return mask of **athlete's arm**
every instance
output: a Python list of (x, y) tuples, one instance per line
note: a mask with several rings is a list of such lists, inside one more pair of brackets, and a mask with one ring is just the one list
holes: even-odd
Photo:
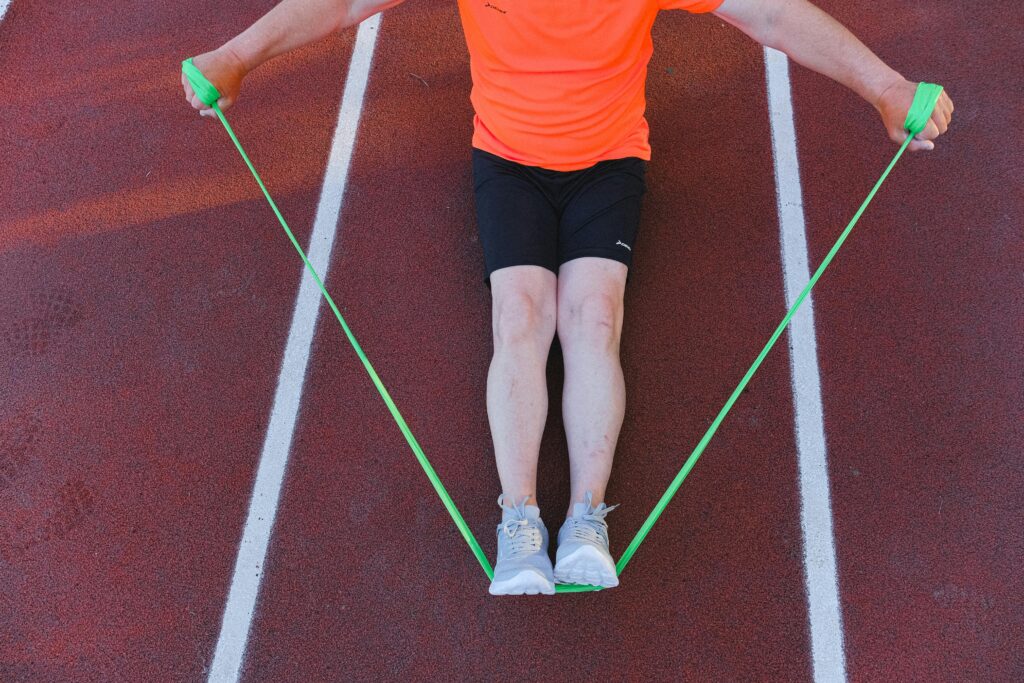
[[(320, 40), (331, 34), (355, 25), (376, 13), (398, 4), (404, 0), (284, 0), (246, 30), (217, 49), (195, 57), (192, 63), (215, 85), (222, 96), (218, 103), (222, 110), (230, 107), (237, 98), (243, 80), (246, 74), (266, 61), (289, 51)], [(200, 101), (183, 75), (182, 82), (187, 101), (203, 115), (213, 115), (212, 110)]]
[[(714, 13), (766, 46), (782, 51), (795, 61), (852, 89), (877, 109), (891, 141), (902, 143), (906, 136), (903, 125), (917, 88), (917, 83), (909, 81), (885, 63), (836, 20), (806, 0), (725, 0)], [(934, 149), (933, 140), (946, 131), (953, 111), (953, 104), (944, 90), (927, 126), (907, 148), (913, 151)]]

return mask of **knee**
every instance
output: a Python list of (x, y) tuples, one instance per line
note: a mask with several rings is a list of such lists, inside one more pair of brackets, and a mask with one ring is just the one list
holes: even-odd
[(587, 348), (613, 350), (618, 348), (622, 317), (622, 304), (620, 300), (603, 293), (593, 293), (562, 305), (559, 310), (558, 333), (563, 346), (571, 348), (577, 345), (583, 345)]
[(494, 303), (493, 331), (496, 350), (524, 344), (551, 344), (555, 330), (554, 306), (541, 301), (536, 297), (526, 292), (510, 292)]

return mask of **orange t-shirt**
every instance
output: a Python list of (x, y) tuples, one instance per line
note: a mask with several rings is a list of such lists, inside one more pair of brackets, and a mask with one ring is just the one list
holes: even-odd
[(684, 9), (695, 13), (715, 10), (723, 0), (459, 0), (460, 13), (468, 47), (473, 85), (471, 100), (475, 109), (473, 146), (521, 164), (565, 171), (585, 168), (603, 160), (634, 156), (650, 160), (647, 123), (644, 117), (646, 69), (653, 50), (651, 28), (659, 9)]

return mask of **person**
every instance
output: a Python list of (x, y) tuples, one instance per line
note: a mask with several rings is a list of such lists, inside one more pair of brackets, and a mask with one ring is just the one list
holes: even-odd
[[(469, 53), (475, 116), (471, 151), (478, 225), (492, 301), (493, 352), (486, 388), (487, 411), (502, 492), (497, 501), (502, 510), (492, 594), (552, 594), (558, 582), (614, 587), (618, 583), (609, 548), (605, 494), (624, 412), (625, 390), (619, 355), (624, 290), (638, 229), (646, 163), (650, 159), (644, 95), (647, 64), (653, 51), (651, 28), (658, 11), (672, 9), (714, 13), (760, 43), (783, 51), (792, 59), (847, 86), (877, 109), (889, 139), (900, 144), (906, 139), (903, 124), (917, 87), (880, 59), (832, 17), (805, 0), (457, 0)], [(215, 50), (195, 57), (193, 62), (223, 94), (218, 106), (225, 110), (237, 100), (245, 74), (269, 59), (353, 25), (403, 0), (284, 0), (242, 33)], [(553, 567), (536, 494), (537, 460), (547, 412), (546, 361), (556, 333), (562, 349), (565, 371), (562, 407), (570, 461), (571, 496)], [(929, 150), (950, 123), (954, 105), (944, 92), (926, 128), (909, 144), (910, 151)], [(186, 99), (204, 116), (213, 116), (182, 78)]]

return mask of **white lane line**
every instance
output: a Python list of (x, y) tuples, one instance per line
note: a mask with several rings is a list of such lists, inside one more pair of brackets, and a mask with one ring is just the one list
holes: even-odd
[[(297, 419), (314, 330), (321, 306), (322, 296), (312, 277), (304, 269), (282, 363), (272, 409), (216, 647), (208, 678), (209, 683), (235, 683), (239, 678), (258, 595), (266, 557)], [(308, 251), (310, 261), (323, 281), (327, 280), (330, 254), (336, 236), (341, 206), (381, 18), (379, 14), (364, 21), (359, 27), (347, 78)]]
[[(808, 296), (789, 326), (792, 385), (794, 398), (805, 572), (814, 681), (818, 683), (846, 681), (843, 628), (838, 585), (821, 389), (817, 356), (812, 297)], [(810, 278), (806, 235), (787, 58), (783, 53), (765, 47), (766, 72), (787, 307), (791, 306)]]
[(10, 5), (12, 0), (0, 0), (0, 21), (2, 21)]

